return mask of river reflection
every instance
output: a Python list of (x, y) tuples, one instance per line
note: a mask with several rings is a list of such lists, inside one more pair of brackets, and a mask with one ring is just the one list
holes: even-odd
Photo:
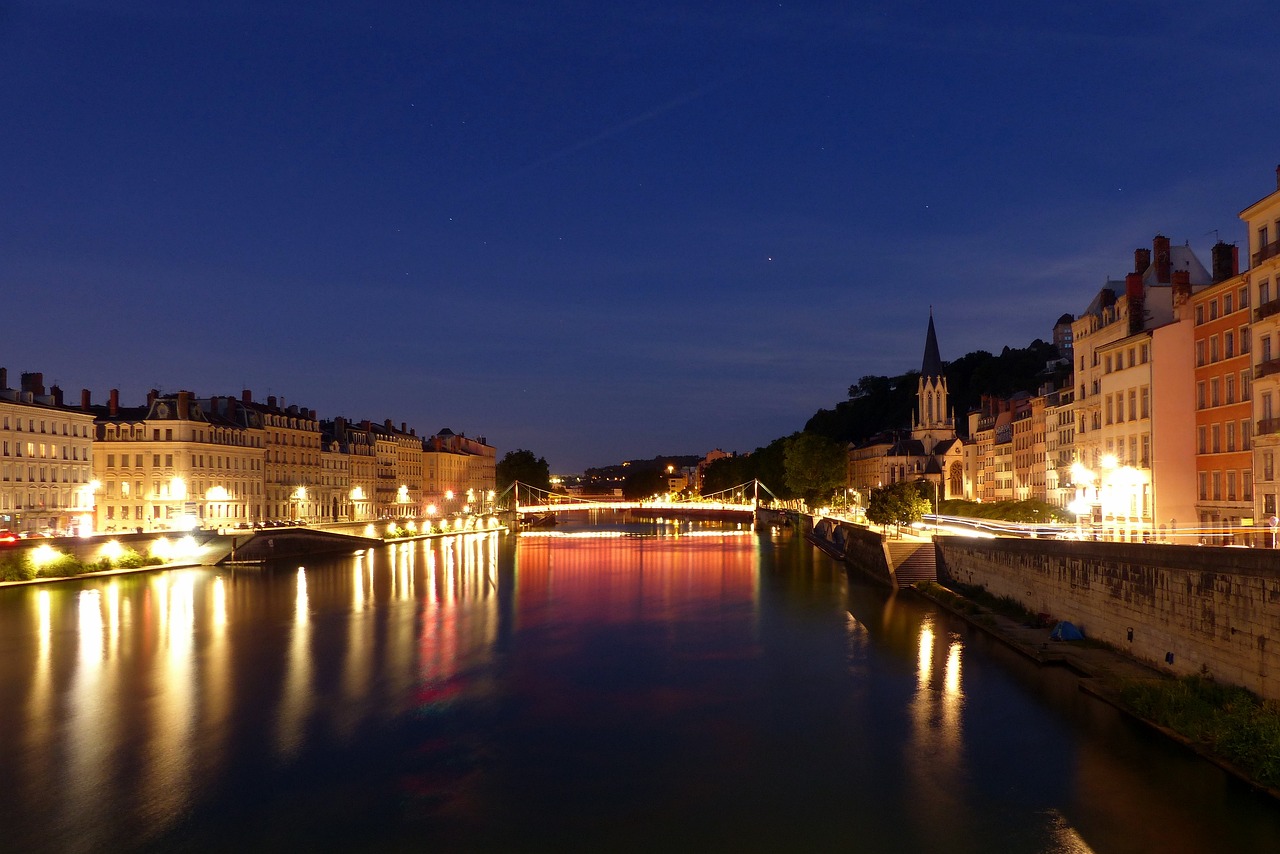
[(736, 527), (633, 523), (519, 537), (489, 532), (372, 549), (351, 556), (249, 570), (204, 568), (0, 590), (0, 682), (4, 695), (0, 760), (9, 784), (0, 812), (8, 849), (42, 851), (287, 849), (643, 850), (1084, 851), (1272, 850), (1280, 824), (1275, 808), (1080, 693), (1069, 674), (1041, 670), (910, 596), (887, 597), (795, 538), (771, 540)]

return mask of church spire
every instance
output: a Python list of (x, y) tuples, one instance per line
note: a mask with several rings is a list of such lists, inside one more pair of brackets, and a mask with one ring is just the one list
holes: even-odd
[(921, 373), (922, 378), (934, 378), (943, 376), (943, 367), (935, 332), (932, 311), (931, 307)]

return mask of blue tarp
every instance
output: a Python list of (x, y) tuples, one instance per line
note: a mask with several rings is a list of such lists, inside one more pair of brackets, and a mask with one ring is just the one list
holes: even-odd
[(1057, 641), (1069, 641), (1082, 640), (1084, 637), (1081, 631), (1069, 621), (1060, 621), (1055, 626), (1051, 632), (1050, 639)]

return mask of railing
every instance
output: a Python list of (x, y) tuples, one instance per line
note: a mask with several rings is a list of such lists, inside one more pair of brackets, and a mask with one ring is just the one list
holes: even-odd
[(1252, 254), (1252, 266), (1256, 267), (1260, 262), (1271, 258), (1280, 255), (1280, 239), (1265, 245), (1257, 252)]
[(1260, 305), (1255, 309), (1254, 316), (1255, 323), (1280, 311), (1280, 298), (1269, 301)]
[(1255, 435), (1264, 435), (1280, 433), (1280, 418), (1264, 418), (1257, 422)]
[(1260, 363), (1254, 368), (1253, 373), (1254, 378), (1257, 379), (1276, 373), (1280, 373), (1280, 358), (1274, 358)]

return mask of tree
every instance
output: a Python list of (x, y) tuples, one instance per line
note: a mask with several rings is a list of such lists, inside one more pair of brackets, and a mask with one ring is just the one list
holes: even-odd
[(496, 485), (499, 491), (503, 491), (516, 481), (528, 486), (549, 491), (551, 487), (549, 466), (544, 458), (537, 457), (530, 451), (522, 449), (508, 452), (496, 465)]
[(622, 489), (624, 498), (631, 500), (643, 500), (667, 492), (668, 482), (664, 473), (656, 468), (645, 467), (631, 470), (626, 476)]
[(811, 502), (819, 502), (828, 499), (837, 490), (843, 487), (845, 481), (847, 455), (843, 444), (814, 433), (804, 432), (793, 435), (787, 440), (784, 448), (785, 482), (790, 491)]
[(924, 513), (930, 511), (930, 500), (922, 495), (919, 487), (914, 483), (903, 481), (872, 490), (866, 514), (868, 521), (884, 526), (889, 525), (907, 525), (920, 521)]

